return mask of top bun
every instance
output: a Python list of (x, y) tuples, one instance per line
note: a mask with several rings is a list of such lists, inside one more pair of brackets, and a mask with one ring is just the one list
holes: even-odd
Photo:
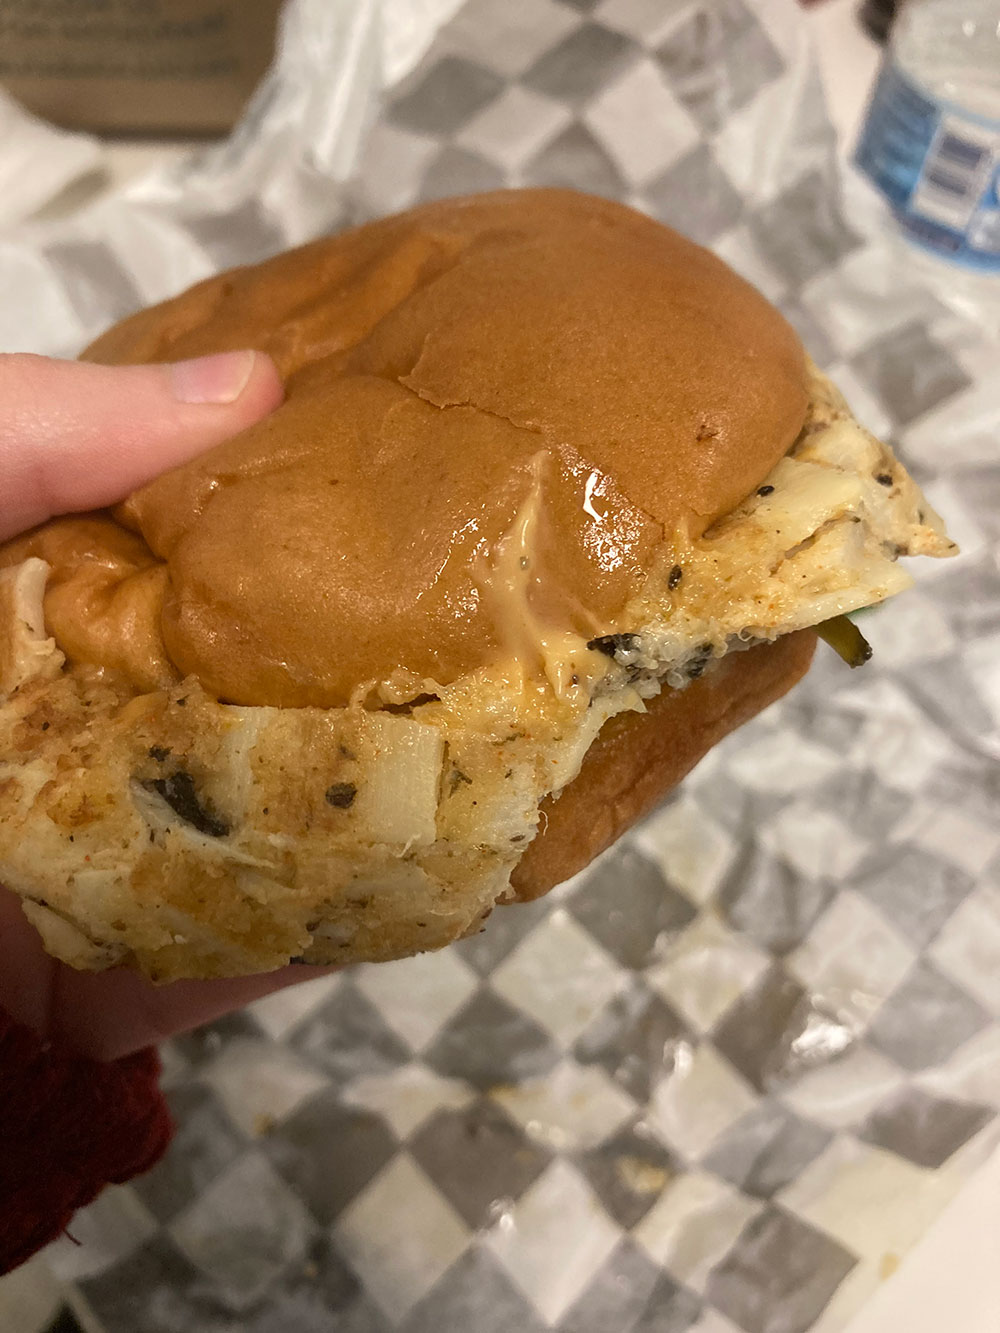
[[(601, 634), (639, 588), (664, 540), (693, 539), (747, 496), (786, 453), (802, 426), (807, 404), (807, 372), (798, 338), (775, 308), (713, 255), (642, 215), (609, 201), (560, 190), (531, 190), (444, 200), (213, 278), (116, 326), (89, 347), (84, 359), (110, 364), (164, 361), (248, 346), (270, 353), (286, 382), (287, 400), (272, 416), (131, 496), (111, 522), (76, 527), (66, 559), (77, 563), (79, 542), (105, 549), (125, 579), (117, 591), (115, 665), (146, 690), (193, 674), (217, 698), (241, 704), (341, 707), (357, 690), (395, 680), (400, 702), (515, 653), (525, 617), (588, 637)], [(51, 605), (54, 632), (85, 660), (103, 662), (106, 649), (86, 623), (61, 624), (57, 597)], [(516, 567), (529, 570), (516, 597), (495, 552), (515, 528), (520, 533)]]

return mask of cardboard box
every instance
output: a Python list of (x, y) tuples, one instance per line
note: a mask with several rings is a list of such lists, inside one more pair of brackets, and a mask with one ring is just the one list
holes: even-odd
[(272, 58), (280, 0), (0, 0), (0, 83), (32, 112), (66, 127), (112, 133), (178, 135), (223, 133), (231, 127)]

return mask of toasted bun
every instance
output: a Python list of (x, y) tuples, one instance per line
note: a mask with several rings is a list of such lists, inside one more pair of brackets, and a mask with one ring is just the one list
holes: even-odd
[(738, 503), (787, 451), (803, 423), (807, 400), (804, 356), (796, 335), (772, 306), (713, 255), (653, 221), (615, 203), (567, 191), (539, 189), (441, 201), (210, 280), (109, 330), (84, 356), (113, 364), (169, 360), (249, 345), (274, 356), (288, 388), (285, 406), (232, 442), (156, 481), (127, 501), (119, 518), (140, 533), (166, 579), (147, 571), (121, 597), (121, 640), (131, 637), (136, 681), (169, 684), (171, 667), (233, 703), (342, 706), (361, 682), (383, 680), (395, 671), (445, 685), (510, 651), (509, 634), (477, 571), (477, 555), (509, 529), (532, 484), (532, 461), (543, 451), (541, 524), (535, 543), (531, 604), (548, 624), (595, 636), (613, 619), (644, 580), (655, 549), (681, 529), (693, 538)]
[[(20, 893), (50, 952), (81, 968), (127, 964), (158, 980), (264, 971), (297, 956), (313, 962), (380, 960), (441, 946), (477, 927), (498, 901), (535, 895), (577, 869), (655, 802), (723, 735), (787, 689), (807, 667), (811, 635), (725, 656), (748, 623), (704, 629), (696, 617), (730, 596), (712, 561), (710, 524), (737, 509), (789, 451), (815, 398), (799, 342), (779, 313), (716, 258), (647, 218), (609, 202), (562, 191), (525, 191), (443, 201), (212, 279), (111, 329), (85, 355), (109, 364), (170, 360), (250, 345), (272, 353), (287, 384), (285, 405), (237, 438), (135, 493), (114, 513), (58, 520), (0, 549), (0, 878)], [(688, 551), (693, 619), (685, 622), (672, 566)], [(629, 631), (655, 621), (664, 656), (643, 656)], [(803, 581), (789, 573), (768, 604), (783, 617)], [(830, 467), (805, 466), (813, 512)], [(778, 568), (749, 509), (756, 561)], [(823, 420), (841, 430), (834, 400)]]

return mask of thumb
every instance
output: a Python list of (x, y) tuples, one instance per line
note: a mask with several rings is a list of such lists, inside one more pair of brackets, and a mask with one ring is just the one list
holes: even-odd
[(282, 400), (282, 385), (268, 355), (248, 349), (169, 364), (113, 367), (20, 354), (0, 354), (0, 541), (57, 515), (112, 505), (152, 478), (236, 434), (275, 408)]

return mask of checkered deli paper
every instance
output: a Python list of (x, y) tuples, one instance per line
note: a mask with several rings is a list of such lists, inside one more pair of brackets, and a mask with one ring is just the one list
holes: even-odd
[(27, 224), (0, 248), (6, 345), (70, 352), (109, 320), (219, 267), (421, 199), (507, 185), (566, 184), (628, 201), (713, 247), (782, 308), (869, 426), (893, 441), (964, 548), (959, 561), (919, 567), (919, 588), (865, 619), (876, 659), (853, 675), (828, 652), (790, 697), (718, 747), (660, 810), (589, 869), (538, 904), (497, 910), (484, 933), (442, 953), (309, 982), (169, 1045), (164, 1082), (180, 1129), (164, 1162), (140, 1181), (106, 1192), (47, 1254), (88, 1326), (111, 1333), (540, 1333), (835, 1333), (895, 1267), (1000, 1136), (1000, 396), (996, 346), (918, 287), (900, 253), (866, 232), (842, 196), (831, 129), (799, 15), (786, 0), (475, 0), (393, 4), (302, 0), (288, 8), (279, 60), (232, 139), (58, 223)]

